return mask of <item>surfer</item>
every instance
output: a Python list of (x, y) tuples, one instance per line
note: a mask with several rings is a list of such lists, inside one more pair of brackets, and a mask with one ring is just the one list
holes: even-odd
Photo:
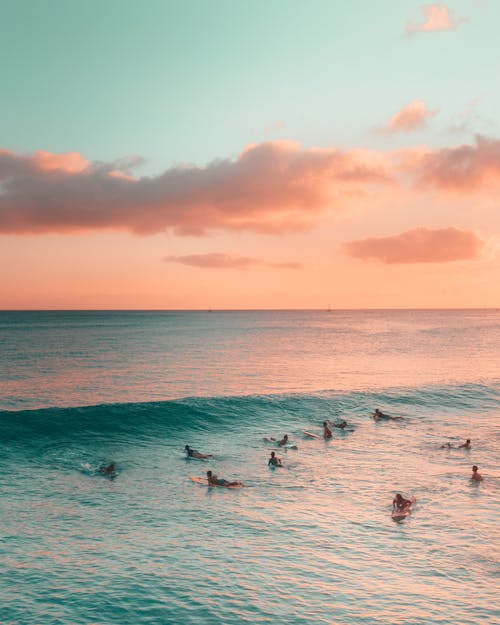
[(187, 457), (191, 457), (201, 459), (206, 459), (213, 458), (213, 455), (209, 454), (210, 455), (202, 454), (196, 450), (192, 449), (191, 449), (189, 445), (185, 445), (185, 450)]
[(478, 482), (483, 480), (483, 479), (482, 475), (478, 472), (478, 466), (474, 465), (472, 468), (472, 473), (471, 480), (474, 481)]
[(240, 481), (236, 481), (230, 482), (222, 478), (218, 478), (218, 475), (213, 474), (211, 470), (208, 470), (206, 476), (207, 474), (208, 486), (223, 486), (227, 487), (242, 486), (242, 484)]
[(283, 446), (287, 444), (288, 444), (288, 436), (286, 433), (281, 440), (277, 441), (277, 445), (279, 446)]
[(471, 447), (471, 440), (469, 439), (467, 439), (465, 443), (462, 444), (457, 447), (458, 449), (462, 448), (466, 449), (470, 449)]
[(400, 494), (398, 494), (400, 493), (396, 494), (393, 500), (393, 510), (400, 512), (402, 512), (410, 508), (412, 504), (412, 500), (406, 499)]
[(107, 476), (114, 475), (116, 471), (116, 468), (115, 463), (112, 463), (108, 465), (101, 465), (99, 468), (99, 472)]
[(342, 429), (342, 430), (346, 428), (348, 424), (346, 424), (348, 423), (344, 420), (339, 421), (341, 422), (335, 423), (330, 422), (330, 426), (331, 425), (334, 427)]
[(332, 432), (329, 426), (327, 421), (324, 421), (323, 424), (323, 437), (325, 440), (328, 439), (332, 438)]
[(403, 420), (403, 417), (397, 416), (392, 416), (381, 412), (377, 407), (372, 415), (375, 421), (377, 421), (382, 419), (393, 420)]
[(278, 458), (273, 450), (268, 461), (268, 466), (275, 466), (273, 467), (279, 466), (283, 466), (279, 457)]

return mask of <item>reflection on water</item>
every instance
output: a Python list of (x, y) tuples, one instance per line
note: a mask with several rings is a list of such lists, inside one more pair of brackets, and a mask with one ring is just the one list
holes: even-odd
[(500, 343), (500, 314), (492, 311), (337, 311), (329, 312), (299, 311), (223, 312), (219, 313), (137, 312), (48, 312), (0, 313), (0, 335), (2, 342), (0, 373), (3, 389), (0, 408), (91, 405), (106, 402), (145, 401), (190, 396), (238, 395), (298, 391), (372, 389), (419, 384), (478, 381), (492, 377)]

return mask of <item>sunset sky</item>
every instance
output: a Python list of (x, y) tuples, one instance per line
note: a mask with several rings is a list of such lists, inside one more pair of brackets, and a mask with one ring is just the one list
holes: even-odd
[(86, 0), (82, 3), (63, 0), (0, 0), (0, 113), (0, 309), (166, 309), (500, 307), (500, 64), (499, 43), (500, 3), (495, 0), (453, 0), (437, 4), (406, 0), (211, 0)]

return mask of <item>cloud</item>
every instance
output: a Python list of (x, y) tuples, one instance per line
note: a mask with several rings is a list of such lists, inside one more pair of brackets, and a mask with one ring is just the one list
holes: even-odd
[(272, 134), (277, 133), (285, 129), (286, 125), (285, 122), (281, 121), (277, 121), (270, 124), (263, 129), (264, 133), (267, 134)]
[(433, 230), (425, 228), (419, 228), (396, 235), (376, 238), (375, 237), (344, 243), (343, 248), (350, 256), (364, 260), (374, 260), (386, 264), (419, 263), (440, 263), (461, 260), (474, 260), (479, 258), (484, 245), (483, 241), (477, 237), (475, 232), (450, 228)]
[(108, 163), (87, 161), (77, 153), (59, 155), (43, 152), (25, 156), (5, 150), (0, 151), (0, 233), (13, 235), (115, 230), (128, 231), (142, 235), (168, 231), (178, 235), (202, 236), (212, 231), (245, 231), (273, 234), (296, 231), (310, 226), (327, 212), (331, 216), (359, 214), (359, 208), (388, 197), (395, 200), (401, 192), (421, 193), (432, 189), (447, 193), (496, 195), (500, 190), (500, 140), (478, 136), (473, 144), (432, 150), (424, 147), (384, 152), (366, 150), (302, 149), (297, 143), (278, 141), (248, 146), (237, 158), (214, 161), (203, 167), (185, 165), (173, 167), (156, 176), (138, 178), (132, 173), (141, 162), (138, 158), (116, 160)]
[(146, 234), (169, 230), (182, 235), (201, 235), (212, 229), (275, 233), (300, 229), (310, 224), (319, 213), (328, 209), (343, 211), (349, 198), (379, 185), (391, 182), (380, 157), (359, 151), (342, 151), (334, 149), (302, 149), (295, 142), (275, 141), (248, 146), (235, 160), (216, 160), (204, 167), (189, 165), (176, 166), (155, 177), (134, 178), (130, 172), (140, 162), (136, 159), (107, 163), (89, 162), (76, 153), (59, 155), (43, 152), (25, 156), (4, 150), (0, 152), (0, 233), (19, 234), (114, 229)]
[(432, 187), (463, 192), (470, 192), (485, 186), (492, 190), (497, 188), (500, 182), (500, 141), (478, 136), (474, 145), (465, 145), (425, 152), (409, 162), (409, 168), (416, 179), (416, 185), (424, 188)]
[(419, 32), (427, 33), (439, 31), (448, 31), (457, 29), (460, 24), (467, 21), (465, 18), (455, 19), (451, 14), (449, 10), (445, 4), (435, 4), (431, 5), (426, 5), (421, 8), (424, 16), (424, 21), (419, 24), (412, 22), (408, 22), (406, 28), (407, 34), (413, 34)]
[(437, 111), (427, 110), (424, 100), (414, 100), (405, 106), (398, 112), (391, 117), (384, 129), (386, 133), (409, 132), (425, 127), (429, 118), (437, 114)]
[(269, 263), (253, 257), (235, 256), (222, 253), (209, 253), (203, 254), (179, 256), (173, 255), (167, 256), (164, 260), (167, 262), (171, 262), (183, 264), (200, 268), (235, 269), (245, 270), (254, 266), (263, 265), (274, 268), (293, 269), (299, 269), (301, 264), (293, 262)]

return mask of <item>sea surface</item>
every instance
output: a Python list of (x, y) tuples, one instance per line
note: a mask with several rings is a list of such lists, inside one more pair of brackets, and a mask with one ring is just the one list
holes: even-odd
[[(36, 312), (0, 312), (0, 625), (325, 624), (471, 625), (499, 623), (499, 548), (500, 310), (450, 310), (444, 311)], [(410, 516), (400, 523), (390, 519), (391, 503), (396, 492), (417, 498)], [(245, 483), (241, 489), (212, 488), (192, 482), (189, 476), (204, 476), (209, 468), (220, 477)], [(304, 437), (305, 430), (321, 435), (321, 422), (345, 419), (350, 426), (344, 431), (335, 428), (332, 441)], [(216, 457), (204, 460), (185, 458), (184, 444)], [(286, 433), (297, 448), (278, 448), (264, 437), (280, 438)], [(377, 422), (370, 417), (375, 407), (403, 419)], [(271, 470), (266, 463), (275, 448), (285, 467)], [(99, 473), (100, 465), (116, 462), (116, 474), (110, 478)], [(471, 465), (477, 464), (484, 481), (471, 484)], [(473, 442), (470, 450), (455, 448), (468, 437)]]

